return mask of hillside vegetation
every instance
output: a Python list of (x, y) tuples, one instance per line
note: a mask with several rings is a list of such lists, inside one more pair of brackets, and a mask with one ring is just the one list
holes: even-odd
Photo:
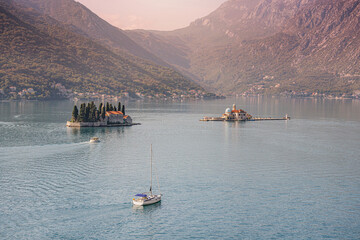
[(131, 39), (120, 29), (111, 25), (84, 6), (80, 3), (73, 0), (12, 0), (15, 2), (28, 8), (32, 8), (40, 13), (48, 16), (69, 27), (68, 30), (75, 32), (90, 38), (105, 46), (112, 48), (112, 50), (121, 53), (126, 52), (138, 57), (149, 60), (157, 64), (168, 66), (165, 62), (160, 59), (137, 44)]
[(0, 0), (0, 48), (2, 52), (0, 56), (0, 88), (8, 95), (9, 87), (13, 86), (19, 89), (26, 88), (33, 88), (37, 93), (37, 98), (47, 98), (58, 97), (53, 87), (53, 83), (60, 83), (68, 89), (83, 92), (97, 92), (115, 94), (122, 92), (139, 92), (147, 94), (178, 92), (193, 90), (202, 90), (199, 86), (172, 69), (160, 66), (125, 53), (117, 54), (87, 38), (68, 30), (66, 27), (49, 17), (40, 14), (33, 9), (26, 9), (14, 4), (10, 1)]

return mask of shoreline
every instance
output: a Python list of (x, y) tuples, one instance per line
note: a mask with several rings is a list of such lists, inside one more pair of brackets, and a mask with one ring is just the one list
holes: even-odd
[[(301, 99), (305, 99), (326, 100), (360, 100), (360, 98), (356, 97), (339, 97), (331, 96), (333, 97), (325, 96), (322, 97), (318, 96), (292, 96), (270, 95), (256, 94), (254, 95), (247, 95), (245, 96), (241, 95), (235, 97), (240, 98), (252, 98), (263, 97), (280, 98)], [(184, 99), (162, 98), (152, 98), (154, 99), (146, 98), (117, 98), (123, 101), (127, 101), (131, 102), (136, 101), (171, 101), (175, 102), (192, 101), (196, 101), (201, 100), (208, 101), (226, 99), (234, 97), (230, 95), (223, 98), (188, 98)], [(77, 102), (83, 100), (93, 101), (98, 102), (102, 102), (105, 100), (94, 98), (84, 98), (80, 99), (68, 98), (61, 98), (57, 99), (53, 98), (51, 99), (0, 99), (0, 102), (43, 102), (60, 101), (64, 101)], [(110, 98), (109, 101), (115, 100)]]
[(98, 127), (124, 127), (136, 125), (141, 125), (141, 123), (135, 123), (117, 124), (109, 124), (102, 122), (73, 122), (67, 121), (66, 126), (66, 127), (71, 128), (80, 128), (87, 127), (85, 128)]

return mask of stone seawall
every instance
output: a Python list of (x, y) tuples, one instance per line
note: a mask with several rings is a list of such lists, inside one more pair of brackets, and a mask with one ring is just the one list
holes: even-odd
[(107, 125), (107, 123), (105, 122), (73, 122), (67, 121), (67, 122), (66, 126), (69, 127), (106, 127)]

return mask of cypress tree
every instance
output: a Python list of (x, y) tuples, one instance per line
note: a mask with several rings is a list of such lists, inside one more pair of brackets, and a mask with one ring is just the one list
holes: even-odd
[(100, 103), (99, 108), (98, 107), (99, 113), (102, 109), (103, 103)]
[(106, 114), (105, 106), (103, 106), (101, 110), (101, 117), (103, 121), (105, 118), (105, 112)]
[(88, 105), (89, 111), (88, 122), (93, 122), (93, 110), (92, 105), (90, 102)]
[(76, 105), (75, 104), (72, 112), (72, 117), (71, 121), (74, 122), (76, 122), (78, 117), (78, 109)]
[(114, 105), (113, 109), (114, 107), (114, 111), (117, 111), (116, 107)]
[(122, 111), (123, 115), (127, 115), (125, 113), (125, 105), (122, 106)]
[(84, 120), (85, 122), (89, 122), (90, 118), (89, 120), (90, 108), (90, 102), (85, 108), (85, 116)]
[(85, 120), (85, 110), (86, 112), (85, 107), (86, 109), (85, 104), (81, 104), (80, 107), (80, 112), (78, 118), (78, 122), (84, 122)]
[(106, 106), (106, 111), (110, 111), (110, 105), (107, 101)]
[(96, 107), (93, 101), (92, 101), (90, 105), (89, 116), (89, 121), (91, 122), (95, 122), (97, 121), (96, 116)]
[(96, 108), (95, 113), (95, 122), (98, 122), (100, 119), (100, 115), (98, 110)]
[(118, 109), (117, 107), (118, 111), (121, 111), (121, 102), (118, 102)]
[(113, 108), (113, 106), (114, 105), (110, 104), (110, 109), (109, 107), (110, 111), (111, 111), (115, 110)]

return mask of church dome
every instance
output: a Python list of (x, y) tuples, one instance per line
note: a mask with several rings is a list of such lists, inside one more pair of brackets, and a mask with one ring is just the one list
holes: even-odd
[(231, 109), (229, 108), (228, 107), (225, 111), (225, 113), (231, 113)]

